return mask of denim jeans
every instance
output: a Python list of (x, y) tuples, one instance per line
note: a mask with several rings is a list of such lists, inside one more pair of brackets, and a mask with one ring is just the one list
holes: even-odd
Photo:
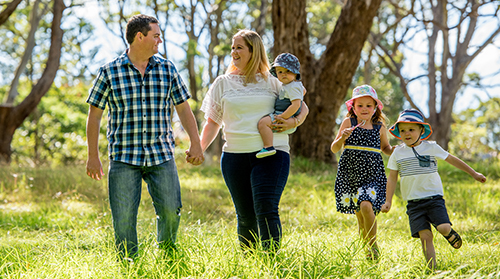
[(115, 242), (119, 251), (122, 256), (135, 256), (138, 250), (137, 231), (137, 216), (141, 197), (142, 179), (147, 183), (149, 193), (152, 198), (153, 204), (157, 217), (157, 240), (160, 246), (166, 248), (174, 246), (180, 221), (181, 200), (180, 187), (176, 165), (173, 159), (159, 165), (146, 167), (147, 166), (136, 166), (116, 161), (110, 161), (108, 178), (109, 198), (115, 233)]
[(281, 237), (281, 225), (279, 213), (279, 203), (289, 174), (290, 158), (288, 153), (280, 151), (274, 155), (259, 159), (255, 157), (256, 152), (248, 153), (223, 153), (221, 159), (221, 169), (226, 184), (230, 192), (236, 211), (238, 226), (237, 228), (239, 240), (242, 247), (254, 247), (256, 242), (260, 239), (264, 249), (278, 249)]

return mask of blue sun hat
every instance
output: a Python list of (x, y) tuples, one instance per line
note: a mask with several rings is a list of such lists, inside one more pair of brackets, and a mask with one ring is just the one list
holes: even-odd
[(362, 85), (353, 89), (352, 98), (345, 103), (347, 108), (347, 111), (350, 111), (353, 106), (354, 100), (361, 97), (368, 96), (372, 98), (376, 101), (377, 105), (377, 107), (381, 110), (383, 109), (383, 105), (381, 101), (378, 98), (376, 91), (369, 85)]
[(424, 132), (421, 136), (421, 140), (425, 140), (429, 138), (432, 133), (432, 129), (430, 124), (424, 122), (424, 118), (423, 114), (419, 111), (415, 109), (408, 109), (401, 112), (397, 121), (389, 130), (392, 135), (401, 140), (400, 132), (398, 126), (399, 123), (413, 123), (422, 125), (424, 128)]
[(270, 71), (273, 76), (277, 77), (276, 71), (276, 67), (282, 67), (286, 69), (295, 74), (296, 74), (296, 80), (300, 80), (300, 63), (297, 57), (292, 54), (288, 53), (283, 53), (279, 55), (275, 58), (275, 59), (270, 70)]

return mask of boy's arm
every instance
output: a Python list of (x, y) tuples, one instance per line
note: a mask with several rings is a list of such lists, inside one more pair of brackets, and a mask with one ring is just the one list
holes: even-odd
[(382, 205), (381, 210), (382, 212), (387, 213), (391, 209), (392, 203), (392, 198), (396, 188), (397, 184), (398, 171), (396, 170), (390, 170), (390, 171), (387, 183), (386, 196), (386, 200), (385, 204)]
[(467, 173), (473, 177), (476, 180), (483, 183), (486, 182), (486, 177), (482, 174), (477, 172), (473, 169), (467, 164), (460, 159), (450, 154), (445, 160), (447, 162), (457, 168)]
[(302, 101), (300, 99), (296, 99), (291, 101), (291, 105), (281, 114), (279, 116), (285, 119), (287, 119), (293, 116), (299, 109)]

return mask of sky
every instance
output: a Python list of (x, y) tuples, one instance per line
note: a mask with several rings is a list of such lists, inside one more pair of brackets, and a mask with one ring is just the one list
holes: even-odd
[[(89, 47), (96, 44), (103, 45), (96, 58), (97, 61), (108, 61), (116, 57), (118, 51), (123, 50), (124, 46), (120, 38), (117, 37), (105, 27), (103, 22), (99, 17), (97, 12), (100, 8), (96, 0), (87, 0), (82, 8), (77, 9), (76, 13), (84, 15), (88, 18), (95, 24), (99, 39), (94, 42), (89, 42)], [(496, 39), (495, 45), (491, 45), (482, 51), (480, 55), (471, 63), (466, 72), (478, 72), (481, 76), (488, 77), (483, 80), (485, 84), (500, 84), (500, 74), (493, 75), (495, 71), (500, 69), (500, 34)], [(463, 93), (459, 93), (455, 102), (454, 111), (457, 112), (470, 108), (476, 108), (479, 104), (478, 99), (485, 101), (492, 97), (500, 97), (500, 87), (489, 89), (485, 91), (468, 87)], [(408, 55), (403, 70), (411, 76), (417, 76), (422, 70), (420, 66), (426, 59), (425, 55), (420, 55), (413, 53)], [(168, 52), (174, 63), (179, 66), (184, 53), (179, 47), (169, 43), (167, 43)], [(414, 82), (410, 85), (409, 90), (411, 95), (420, 94), (427, 91), (425, 84)], [(412, 48), (424, 52), (427, 48), (424, 38), (417, 38), (413, 43)], [(414, 98), (416, 103), (425, 115), (427, 115), (427, 93), (424, 98)], [(486, 27), (478, 30), (475, 35), (478, 38), (486, 36), (491, 28), (495, 28), (495, 26)], [(144, 12), (144, 7), (139, 7), (129, 6), (129, 8)], [(186, 81), (187, 79), (186, 72), (180, 71)], [(179, 37), (179, 41), (185, 41), (186, 39)], [(97, 64), (95, 70), (97, 70)]]

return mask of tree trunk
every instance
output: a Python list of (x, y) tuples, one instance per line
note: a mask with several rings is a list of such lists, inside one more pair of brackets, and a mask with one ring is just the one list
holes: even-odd
[(7, 21), (10, 16), (15, 10), (17, 7), (22, 1), (23, 0), (15, 0), (8, 4), (7, 3), (7, 7), (0, 13), (0, 25), (1, 25)]
[(48, 59), (43, 74), (30, 93), (18, 106), (6, 105), (0, 105), (0, 163), (10, 163), (12, 151), (10, 146), (15, 131), (38, 105), (41, 99), (49, 90), (53, 82), (59, 68), (62, 44), (63, 32), (61, 28), (61, 21), (65, 7), (63, 0), (53, 0), (53, 16), (51, 30), (51, 45), (49, 51)]
[(326, 162), (336, 162), (334, 154), (330, 151), (330, 146), (335, 136), (334, 130), (339, 109), (343, 104), (356, 69), (359, 63), (362, 49), (370, 31), (375, 16), (382, 0), (362, 1), (346, 1), (324, 53), (318, 60), (315, 59), (309, 48), (306, 6), (306, 0), (274, 0), (273, 8), (274, 56), (284, 52), (289, 52), (295, 54), (301, 62), (301, 77), (307, 92), (304, 99), (310, 110), (309, 116), (302, 126), (291, 137), (291, 147), (294, 154)]

